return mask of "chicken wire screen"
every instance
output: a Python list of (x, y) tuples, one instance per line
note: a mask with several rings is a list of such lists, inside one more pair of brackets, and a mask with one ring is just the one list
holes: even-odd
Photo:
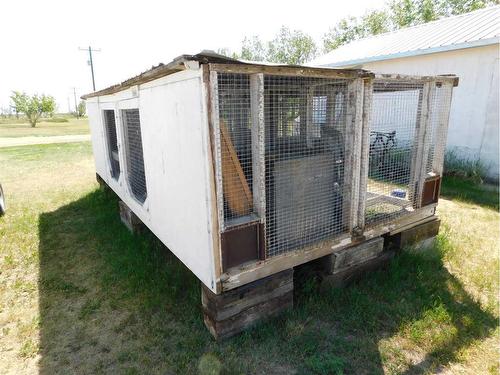
[(142, 143), (141, 132), (140, 118), (138, 109), (128, 109), (122, 111), (123, 119), (125, 128), (127, 151), (126, 153), (128, 170), (127, 171), (129, 185), (133, 195), (139, 202), (143, 203), (147, 196), (147, 189), (146, 185)]
[(244, 74), (218, 74), (218, 91), (221, 165), (224, 197), (223, 206), (225, 225), (229, 226), (240, 218), (253, 214), (252, 181), (252, 151), (250, 105), (250, 91), (249, 76)]
[(334, 79), (272, 76), (268, 75), (264, 80), (265, 157), (266, 221), (266, 251), (268, 258), (330, 237), (342, 232), (345, 228), (342, 218), (344, 158), (344, 138), (346, 122), (346, 103), (347, 81)]
[(116, 128), (115, 115), (114, 110), (104, 110), (104, 114), (105, 128), (107, 140), (109, 161), (110, 161), (111, 175), (116, 181), (119, 177), (120, 173), (120, 166), (118, 152), (118, 148)]
[[(435, 158), (442, 155), (446, 146), (447, 130), (453, 85), (449, 84), (436, 83), (435, 85), (434, 94), (430, 103), (429, 114), (430, 112), (428, 137), (429, 147), (429, 151), (426, 163), (426, 173), (439, 173), (439, 171), (434, 170), (434, 164)], [(444, 162), (440, 158), (439, 163)], [(441, 170), (442, 165), (438, 166)]]
[(392, 80), (388, 81), (378, 79), (374, 81), (371, 124), (370, 129), (369, 163), (366, 202), (365, 222), (367, 225), (392, 219), (413, 209), (413, 203), (414, 187), (410, 184), (414, 154), (416, 148), (416, 131), (422, 108), (423, 84), (419, 82), (397, 82)]

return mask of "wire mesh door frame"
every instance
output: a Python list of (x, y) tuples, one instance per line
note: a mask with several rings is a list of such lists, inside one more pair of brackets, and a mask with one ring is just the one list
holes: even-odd
[[(402, 112), (409, 109), (401, 107), (403, 101), (408, 105), (409, 99), (396, 98), (405, 94), (414, 96), (413, 110), (415, 111), (415, 117), (410, 128), (401, 128), (403, 121), (398, 117), (399, 125), (394, 125), (396, 130), (387, 133), (386, 137), (397, 137), (397, 132), (406, 132), (410, 143), (406, 146), (409, 157), (407, 161), (405, 194), (407, 203), (393, 213), (380, 214), (375, 220), (371, 218), (372, 214), (369, 210), (367, 200), (372, 195), (378, 195), (384, 205), (391, 205), (397, 201), (403, 202), (403, 198), (392, 193), (398, 193), (397, 184), (402, 182), (395, 180), (391, 181), (391, 177), (384, 178), (380, 181), (371, 181), (372, 188), (365, 186), (365, 208), (359, 210), (364, 213), (365, 224), (370, 226), (385, 225), (400, 216), (410, 214), (422, 208), (422, 200), (424, 185), (427, 178), (431, 176), (440, 176), (442, 173), (452, 89), (454, 85), (454, 77), (421, 77), (398, 75), (376, 75), (372, 95), (385, 92), (379, 88), (384, 85), (388, 87), (389, 95), (393, 94), (393, 98), (384, 103), (384, 107), (389, 110)], [(370, 140), (370, 134), (376, 130), (376, 123), (380, 121), (380, 113), (377, 117), (372, 113), (378, 119), (371, 119), (369, 131), (365, 134), (364, 144), (368, 145), (363, 152), (369, 156), (365, 162), (367, 180), (372, 180), (374, 148)], [(380, 112), (380, 107), (372, 109)], [(376, 101), (372, 97), (373, 107)], [(394, 161), (390, 158), (387, 163)]]
[(265, 209), (266, 205), (265, 194), (265, 185), (264, 136), (265, 132), (264, 125), (264, 75), (261, 73), (248, 74), (249, 105), (251, 138), (251, 158), (248, 162), (252, 171), (251, 196), (250, 209), (245, 210), (245, 214), (237, 220), (230, 220), (225, 212), (224, 195), (223, 166), (223, 149), (228, 146), (224, 138), (228, 134), (222, 130), (220, 112), (221, 107), (219, 99), (219, 75), (222, 73), (212, 70), (210, 73), (210, 91), (211, 107), (212, 135), (214, 142), (216, 191), (216, 195), (219, 227), (220, 233), (234, 225), (243, 224), (250, 221), (258, 221), (265, 225)]
[[(252, 204), (251, 214), (245, 216), (234, 222), (225, 215), (224, 206), (224, 196), (223, 165), (224, 131), (221, 132), (221, 120), (220, 85), (222, 76), (228, 72), (211, 69), (209, 82), (210, 102), (210, 114), (212, 126), (213, 157), (219, 232), (222, 233), (233, 225), (240, 225), (247, 221), (257, 221), (266, 225), (266, 139), (264, 97), (264, 81), (267, 74), (256, 72), (246, 73), (250, 93), (249, 108), (251, 129), (252, 169), (252, 180), (251, 184)], [(373, 78), (369, 76), (361, 78), (353, 77), (347, 77), (339, 75), (336, 79), (342, 78), (347, 86), (345, 126), (347, 131), (344, 142), (346, 152), (345, 161), (346, 170), (343, 178), (347, 188), (348, 193), (342, 200), (343, 209), (342, 214), (342, 221), (345, 227), (342, 236), (350, 236), (351, 232), (363, 226), (364, 216), (359, 214), (364, 210), (364, 199), (366, 179), (366, 165), (363, 161), (367, 158), (366, 145), (362, 145), (366, 138), (364, 134), (368, 132), (370, 117), (372, 82)], [(239, 74), (239, 70), (233, 68), (230, 73)], [(288, 75), (292, 78), (298, 75)]]

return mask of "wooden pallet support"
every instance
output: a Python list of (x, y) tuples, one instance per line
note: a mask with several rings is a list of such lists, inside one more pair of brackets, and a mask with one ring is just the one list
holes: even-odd
[(222, 340), (231, 337), (262, 321), (279, 314), (285, 310), (293, 307), (293, 269), (289, 269), (220, 294), (215, 294), (202, 284), (202, 305), (205, 325), (216, 340)]
[(125, 225), (133, 234), (137, 234), (142, 232), (145, 228), (145, 226), (142, 222), (136, 215), (121, 199), (118, 203), (119, 207), (120, 216), (121, 220)]

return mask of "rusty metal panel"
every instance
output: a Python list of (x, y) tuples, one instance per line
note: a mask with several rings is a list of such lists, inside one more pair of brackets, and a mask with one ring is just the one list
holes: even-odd
[(226, 231), (221, 234), (221, 246), (223, 271), (226, 272), (229, 268), (237, 266), (250, 261), (262, 259), (265, 253), (265, 243), (263, 225), (258, 222), (254, 222), (252, 223), (232, 228)]
[(441, 181), (441, 176), (435, 176), (430, 178), (425, 181), (422, 195), (421, 206), (429, 205), (430, 204), (437, 203), (439, 198), (439, 194)]

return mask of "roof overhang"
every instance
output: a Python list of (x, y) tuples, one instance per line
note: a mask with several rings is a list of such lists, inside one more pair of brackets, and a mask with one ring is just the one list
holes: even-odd
[(500, 40), (498, 36), (493, 38), (485, 39), (462, 43), (422, 49), (401, 52), (393, 54), (372, 56), (363, 58), (336, 62), (318, 65), (318, 66), (344, 68), (355, 68), (359, 67), (367, 63), (410, 57), (445, 52), (464, 49), (498, 44)]
[(81, 99), (88, 99), (94, 97), (109, 95), (125, 90), (133, 86), (146, 83), (162, 77), (188, 69), (193, 61), (202, 64), (237, 66), (247, 67), (241, 71), (248, 73), (259, 71), (274, 72), (278, 74), (286, 72), (296, 73), (298, 75), (306, 75), (315, 72), (331, 72), (344, 73), (346, 77), (374, 77), (373, 73), (367, 71), (362, 69), (351, 69), (328, 67), (311, 66), (280, 64), (233, 59), (216, 53), (211, 51), (204, 51), (195, 55), (182, 55), (176, 58), (167, 64), (161, 64), (123, 82), (98, 91), (83, 95)]

